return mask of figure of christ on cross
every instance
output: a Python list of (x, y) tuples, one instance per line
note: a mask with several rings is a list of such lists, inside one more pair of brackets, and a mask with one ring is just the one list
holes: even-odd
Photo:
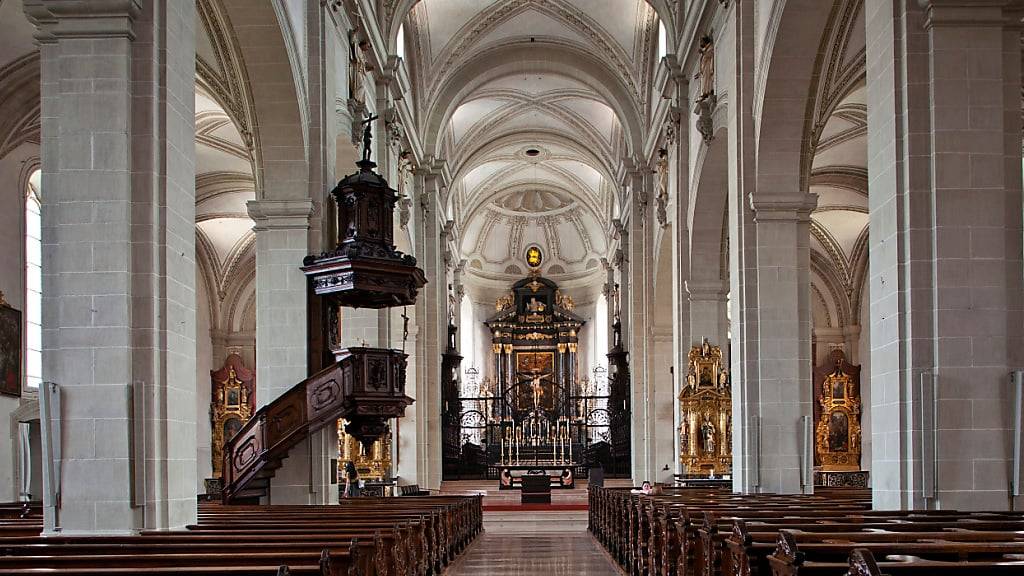
[(529, 375), (530, 387), (533, 399), (533, 407), (536, 412), (540, 407), (540, 402), (544, 395), (544, 391), (542, 383), (543, 378), (551, 376), (552, 372), (545, 373), (541, 373), (534, 371), (536, 372), (525, 373)]

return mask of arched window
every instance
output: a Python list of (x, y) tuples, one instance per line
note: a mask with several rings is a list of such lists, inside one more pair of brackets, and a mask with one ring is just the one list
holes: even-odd
[(658, 62), (667, 54), (668, 47), (667, 44), (667, 31), (663, 23), (659, 21), (658, 40)]
[(610, 326), (609, 319), (609, 305), (607, 297), (603, 293), (598, 295), (595, 308), (593, 327), (595, 331), (593, 340), (594, 344), (591, 353), (591, 367), (606, 366), (607, 362), (607, 354), (609, 350), (609, 340), (608, 338)]
[(400, 27), (397, 34), (396, 45), (396, 55), (404, 59), (405, 59), (406, 55), (405, 50), (405, 43), (404, 22)]
[(29, 176), (25, 206), (25, 325), (25, 357), (24, 370), (26, 387), (38, 388), (42, 374), (42, 319), (41, 304), (42, 292), (41, 253), (42, 249), (41, 234), (41, 172), (37, 170)]

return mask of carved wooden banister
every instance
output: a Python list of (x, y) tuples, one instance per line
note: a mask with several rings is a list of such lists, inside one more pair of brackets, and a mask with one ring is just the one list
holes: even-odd
[(336, 362), (299, 383), (258, 411), (224, 447), (224, 478), (223, 501), (227, 503), (258, 498), (267, 494), (271, 477), (292, 448), (305, 438), (342, 418), (350, 421), (346, 430), (367, 446), (386, 432), (388, 419), (402, 416), (405, 408), (414, 401), (405, 394), (405, 368), (407, 356), (398, 350), (367, 348), (349, 348), (338, 352)]

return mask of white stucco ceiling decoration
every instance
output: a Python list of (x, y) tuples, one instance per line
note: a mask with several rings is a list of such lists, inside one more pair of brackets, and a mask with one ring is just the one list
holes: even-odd
[[(407, 58), (415, 84), (416, 105), (429, 133), (426, 139), (451, 166), (455, 217), (461, 234), (460, 249), (469, 277), (508, 281), (526, 274), (522, 253), (531, 242), (541, 246), (546, 256), (543, 274), (563, 279), (600, 278), (600, 259), (606, 256), (606, 228), (615, 203), (616, 169), (639, 135), (625, 126), (634, 126), (648, 106), (640, 94), (646, 93), (656, 57), (658, 21), (654, 9), (644, 0), (424, 0), (416, 4), (405, 20)], [(482, 55), (516, 50), (495, 60), (503, 65), (480, 74), (467, 74), (463, 70)], [(557, 52), (573, 54), (571, 66), (555, 60)], [(589, 65), (581, 60), (579, 53), (596, 57)]]
[(584, 278), (600, 272), (600, 260), (607, 248), (603, 227), (593, 212), (577, 202), (567, 193), (550, 190), (521, 190), (513, 189), (494, 199), (477, 213), (463, 232), (461, 252), (467, 263), (467, 272), (472, 276), (491, 280), (512, 281), (521, 277), (527, 272), (524, 259), (525, 250), (532, 245), (540, 246), (544, 254), (543, 275), (562, 280)]

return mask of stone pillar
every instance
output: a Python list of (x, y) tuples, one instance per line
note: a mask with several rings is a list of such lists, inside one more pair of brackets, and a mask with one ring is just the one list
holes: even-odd
[[(686, 291), (689, 296), (690, 315), (689, 320), (691, 339), (694, 345), (699, 345), (703, 338), (707, 338), (712, 345), (722, 346), (723, 353), (727, 353), (728, 322), (727, 317), (727, 297), (729, 289), (728, 283), (724, 280), (710, 281), (686, 280), (685, 285)], [(724, 362), (729, 362), (727, 357)]]
[(195, 521), (196, 456), (195, 279), (194, 116), (195, 12), (192, 3), (126, 0), (95, 3), (25, 1), (26, 14), (37, 27), (41, 53), (42, 167), (47, 192), (43, 196), (44, 380), (61, 386), (62, 470), (59, 501), (46, 494), (45, 534), (130, 534), (142, 529), (176, 529)]
[(728, 204), (730, 288), (731, 300), (731, 360), (733, 408), (733, 490), (749, 494), (761, 490), (759, 437), (761, 428), (759, 409), (760, 393), (758, 385), (758, 334), (757, 287), (758, 283), (754, 215), (747, 198), (755, 186), (755, 129), (753, 120), (755, 19), (753, 2), (738, 2), (729, 14), (727, 25), (732, 28), (731, 34), (722, 34), (736, 44), (722, 48), (734, 52), (736, 63), (726, 81), (730, 101), (728, 122), (729, 170), (729, 197)]
[(424, 271), (427, 281), (415, 305), (417, 327), (415, 376), (409, 394), (415, 400), (416, 476), (414, 480), (424, 488), (439, 489), (442, 478), (440, 360), (446, 341), (447, 306), (445, 265), (442, 256), (443, 252), (440, 196), (443, 188), (443, 164), (436, 162), (439, 166), (416, 175), (416, 187), (419, 195), (414, 214), (417, 221), (416, 254), (418, 264)]
[(623, 308), (630, 361), (632, 405), (632, 475), (635, 482), (670, 480), (674, 459), (674, 402), (672, 377), (668, 370), (671, 363), (672, 334), (671, 329), (655, 332), (652, 319), (654, 300), (654, 230), (657, 226), (650, 201), (651, 177), (643, 171), (635, 171), (626, 176), (626, 181), (631, 197), (629, 220), (625, 223), (629, 233), (622, 235), (628, 267), (628, 289), (623, 289)]
[(307, 377), (307, 280), (299, 268), (308, 252), (309, 219), (313, 211), (313, 202), (308, 199), (295, 200), (255, 200), (248, 203), (249, 216), (253, 219), (256, 238), (256, 330), (257, 408), (263, 407)]
[(874, 506), (881, 509), (919, 508), (1007, 509), (1012, 453), (1009, 371), (1024, 365), (1024, 333), (1021, 228), (1020, 14), (997, 2), (872, 0), (866, 4), (870, 236), (871, 454)]
[(759, 367), (758, 372), (759, 414), (761, 421), (761, 486), (764, 491), (783, 493), (813, 492), (808, 469), (813, 466), (812, 460), (804, 461), (813, 451), (805, 445), (811, 437), (804, 438), (805, 430), (802, 418), (812, 416), (811, 320), (809, 231), (810, 213), (818, 203), (815, 195), (770, 196), (757, 193), (751, 199), (756, 229), (757, 309), (759, 336), (757, 342)]
[[(310, 199), (294, 200), (255, 200), (248, 203), (248, 211), (255, 224), (256, 244), (256, 371), (256, 399), (258, 408), (265, 406), (308, 376), (307, 355), (307, 280), (300, 268), (303, 258), (308, 254), (309, 222), (314, 207)], [(303, 504), (319, 502), (325, 495), (320, 477), (327, 473), (324, 466), (325, 454), (336, 453), (336, 440), (328, 453), (329, 435), (336, 437), (336, 432), (324, 430), (299, 443), (289, 452), (288, 457), (272, 479), (268, 503), (283, 504)]]

